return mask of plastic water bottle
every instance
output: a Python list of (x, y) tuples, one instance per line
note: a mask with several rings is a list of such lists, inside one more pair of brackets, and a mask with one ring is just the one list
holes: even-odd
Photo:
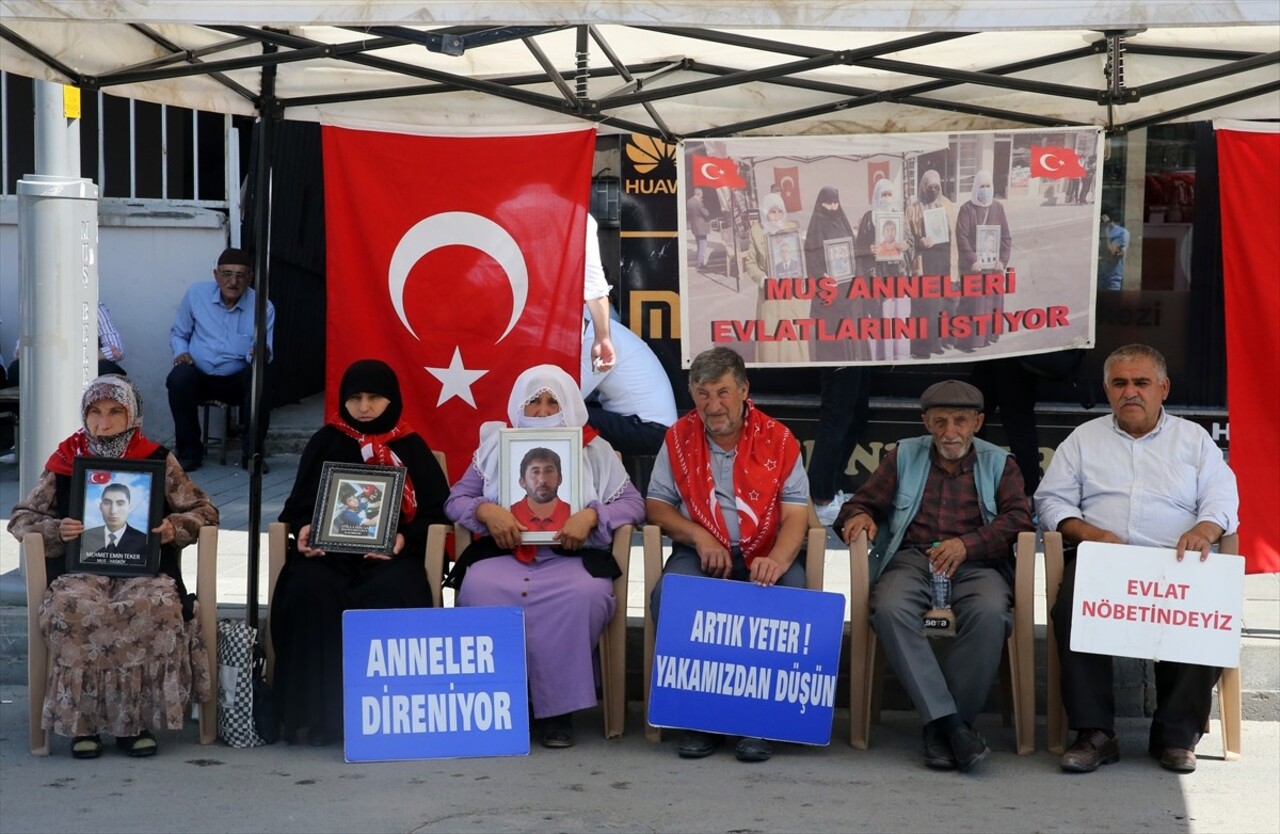
[[(951, 609), (951, 579), (945, 574), (931, 571), (932, 608), (937, 609)], [(939, 544), (935, 542), (935, 547)]]

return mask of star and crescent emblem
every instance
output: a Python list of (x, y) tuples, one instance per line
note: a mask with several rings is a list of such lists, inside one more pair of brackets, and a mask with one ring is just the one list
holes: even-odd
[[(474, 213), (453, 211), (434, 214), (417, 222), (401, 237), (392, 255), (388, 269), (388, 289), (394, 309), (405, 329), (416, 339), (421, 340), (409, 322), (404, 306), (404, 292), (411, 270), (424, 256), (441, 247), (455, 245), (471, 247), (485, 253), (501, 267), (510, 284), (513, 300), (511, 317), (495, 345), (512, 332), (524, 312), (528, 299), (529, 281), (527, 264), (518, 244), (506, 229), (490, 219)], [(449, 367), (424, 367), (426, 371), (442, 383), (437, 407), (457, 398), (476, 408), (471, 386), (491, 369), (465, 367), (460, 346), (455, 346)]]

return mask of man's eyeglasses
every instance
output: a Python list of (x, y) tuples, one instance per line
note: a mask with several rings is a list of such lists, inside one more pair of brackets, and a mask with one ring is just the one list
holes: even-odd
[(229, 280), (233, 280), (248, 279), (251, 273), (247, 271), (219, 270), (218, 273), (219, 277)]

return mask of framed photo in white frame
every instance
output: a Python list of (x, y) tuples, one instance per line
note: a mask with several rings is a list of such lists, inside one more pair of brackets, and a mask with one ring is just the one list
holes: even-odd
[(564, 521), (582, 508), (581, 470), (582, 429), (578, 427), (558, 427), (541, 429), (503, 429), (500, 440), (500, 504), (509, 509), (528, 530), (522, 534), (522, 544), (552, 544)]

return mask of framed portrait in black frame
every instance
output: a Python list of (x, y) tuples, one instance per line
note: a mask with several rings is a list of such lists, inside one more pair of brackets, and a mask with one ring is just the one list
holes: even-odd
[(124, 577), (156, 575), (159, 571), (160, 535), (151, 532), (163, 520), (165, 460), (88, 457), (76, 457), (73, 463), (70, 500), (70, 515), (85, 524), (81, 536), (66, 543), (66, 571)]
[(394, 545), (406, 475), (405, 467), (325, 462), (322, 470), (309, 541), (311, 547), (334, 553), (390, 553)]

